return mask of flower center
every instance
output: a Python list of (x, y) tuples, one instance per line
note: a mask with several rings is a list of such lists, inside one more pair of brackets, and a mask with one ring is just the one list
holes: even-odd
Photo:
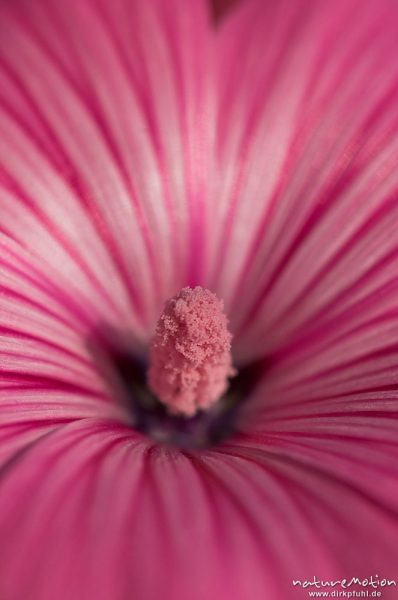
[(228, 330), (228, 322), (223, 310), (223, 303), (209, 290), (199, 287), (191, 288), (185, 287), (178, 294), (167, 301), (163, 312), (158, 321), (155, 333), (150, 348), (147, 378), (149, 388), (159, 401), (164, 404), (169, 414), (192, 417), (200, 410), (208, 410), (222, 397), (229, 385), (228, 379), (237, 373), (232, 367), (231, 346), (232, 336)]
[(126, 410), (126, 421), (128, 425), (146, 435), (157, 443), (187, 449), (199, 449), (211, 447), (232, 435), (240, 426), (242, 414), (241, 410), (264, 373), (264, 360), (240, 366), (238, 374), (232, 367), (231, 348), (231, 335), (228, 330), (222, 303), (216, 296), (207, 290), (198, 287), (193, 289), (185, 288), (168, 301), (156, 327), (156, 331), (148, 352), (148, 362), (142, 355), (134, 352), (127, 332), (101, 324), (92, 334), (87, 342), (95, 363), (110, 391)]

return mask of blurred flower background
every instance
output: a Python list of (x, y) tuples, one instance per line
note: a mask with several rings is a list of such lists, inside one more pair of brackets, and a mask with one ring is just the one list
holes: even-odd
[[(371, 578), (398, 580), (398, 18), (396, 0), (243, 0), (210, 4), (204, 0), (0, 0), (0, 599), (7, 600), (284, 600), (309, 596), (292, 580)], [(148, 346), (165, 301), (185, 286), (204, 286), (223, 300), (232, 331), (234, 364), (239, 372), (222, 403), (222, 415), (209, 413), (190, 420), (165, 415), (149, 395), (145, 381)], [(395, 586), (383, 589), (383, 598), (398, 598)]]

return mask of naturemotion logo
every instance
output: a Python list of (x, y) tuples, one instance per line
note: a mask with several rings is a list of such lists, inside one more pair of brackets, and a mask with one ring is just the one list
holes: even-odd
[[(396, 587), (397, 583), (395, 579), (380, 578), (378, 575), (372, 575), (368, 578), (362, 578), (356, 577), (332, 580), (327, 580), (319, 579), (315, 576), (310, 580), (293, 579), (292, 583), (294, 587), (308, 590), (308, 597), (341, 598), (382, 598), (382, 593), (381, 589), (388, 587)], [(324, 591), (314, 591), (322, 589)], [(326, 592), (325, 588), (329, 588)]]

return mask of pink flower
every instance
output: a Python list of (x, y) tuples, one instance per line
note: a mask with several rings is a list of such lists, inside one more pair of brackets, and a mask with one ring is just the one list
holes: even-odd
[[(398, 65), (398, 7), (395, 0), (242, 0), (215, 28), (206, 0), (1, 0), (0, 15), (0, 599), (5, 600), (281, 600), (309, 597), (303, 581), (379, 578), (398, 581)], [(232, 352), (237, 373), (218, 409), (189, 419), (170, 416), (149, 396), (144, 374), (148, 347), (165, 301), (185, 287), (201, 286), (223, 298), (233, 337)], [(394, 584), (381, 588), (383, 600), (398, 597)]]

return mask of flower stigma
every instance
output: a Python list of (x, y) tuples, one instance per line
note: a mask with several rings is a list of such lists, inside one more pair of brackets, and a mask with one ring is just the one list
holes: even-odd
[(223, 303), (215, 294), (204, 288), (198, 286), (194, 288), (186, 287), (166, 302), (163, 312), (159, 318), (149, 352), (149, 367), (147, 375), (148, 385), (151, 391), (165, 407), (169, 414), (192, 417), (199, 411), (209, 410), (223, 395), (229, 387), (228, 379), (237, 373), (232, 365), (231, 344), (232, 336), (228, 329), (228, 321), (223, 309)]

